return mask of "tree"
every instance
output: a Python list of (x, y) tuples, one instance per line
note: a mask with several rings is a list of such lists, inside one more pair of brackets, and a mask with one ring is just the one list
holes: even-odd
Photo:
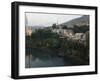
[(59, 48), (59, 39), (55, 38), (48, 38), (46, 41), (46, 43), (49, 48), (53, 48), (54, 49)]
[(63, 30), (64, 29), (65, 29), (69, 28), (65, 25), (62, 25)]
[(89, 31), (88, 31), (84, 34), (86, 34), (86, 45), (88, 49), (89, 47)]
[(52, 26), (53, 29), (57, 28), (57, 26), (55, 22)]
[(73, 29), (74, 33), (84, 33), (88, 31), (89, 31), (89, 26), (85, 25), (81, 25), (81, 26), (74, 25)]

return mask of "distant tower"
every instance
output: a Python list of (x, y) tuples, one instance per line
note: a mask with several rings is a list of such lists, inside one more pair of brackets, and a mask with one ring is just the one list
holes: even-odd
[(56, 25), (57, 25), (57, 29), (59, 29), (58, 19)]
[(58, 24), (58, 19), (57, 21), (57, 26)]

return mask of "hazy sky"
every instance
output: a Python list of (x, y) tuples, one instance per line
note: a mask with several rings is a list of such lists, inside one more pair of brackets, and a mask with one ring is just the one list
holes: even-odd
[(26, 25), (31, 26), (50, 26), (54, 23), (56, 23), (60, 24), (73, 19), (76, 18), (83, 16), (81, 15), (73, 15), (65, 14), (67, 15), (61, 14), (52, 14), (38, 13), (25, 13), (25, 18), (26, 16), (25, 20), (26, 18), (25, 22), (26, 20)]

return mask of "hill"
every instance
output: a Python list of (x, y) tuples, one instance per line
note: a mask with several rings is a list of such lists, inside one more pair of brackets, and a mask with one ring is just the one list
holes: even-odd
[(65, 25), (70, 28), (73, 28), (74, 25), (79, 25), (77, 26), (82, 25), (88, 25), (89, 23), (89, 16), (87, 15), (83, 15), (82, 17), (76, 18), (71, 20), (67, 22), (62, 23), (61, 25)]

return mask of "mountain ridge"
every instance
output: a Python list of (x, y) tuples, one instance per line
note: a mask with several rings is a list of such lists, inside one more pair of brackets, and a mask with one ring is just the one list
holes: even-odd
[(65, 25), (70, 28), (71, 26), (71, 28), (75, 25), (80, 25), (85, 24), (85, 25), (89, 24), (89, 15), (83, 15), (82, 17), (76, 18), (71, 20), (67, 22), (62, 23), (61, 25)]

